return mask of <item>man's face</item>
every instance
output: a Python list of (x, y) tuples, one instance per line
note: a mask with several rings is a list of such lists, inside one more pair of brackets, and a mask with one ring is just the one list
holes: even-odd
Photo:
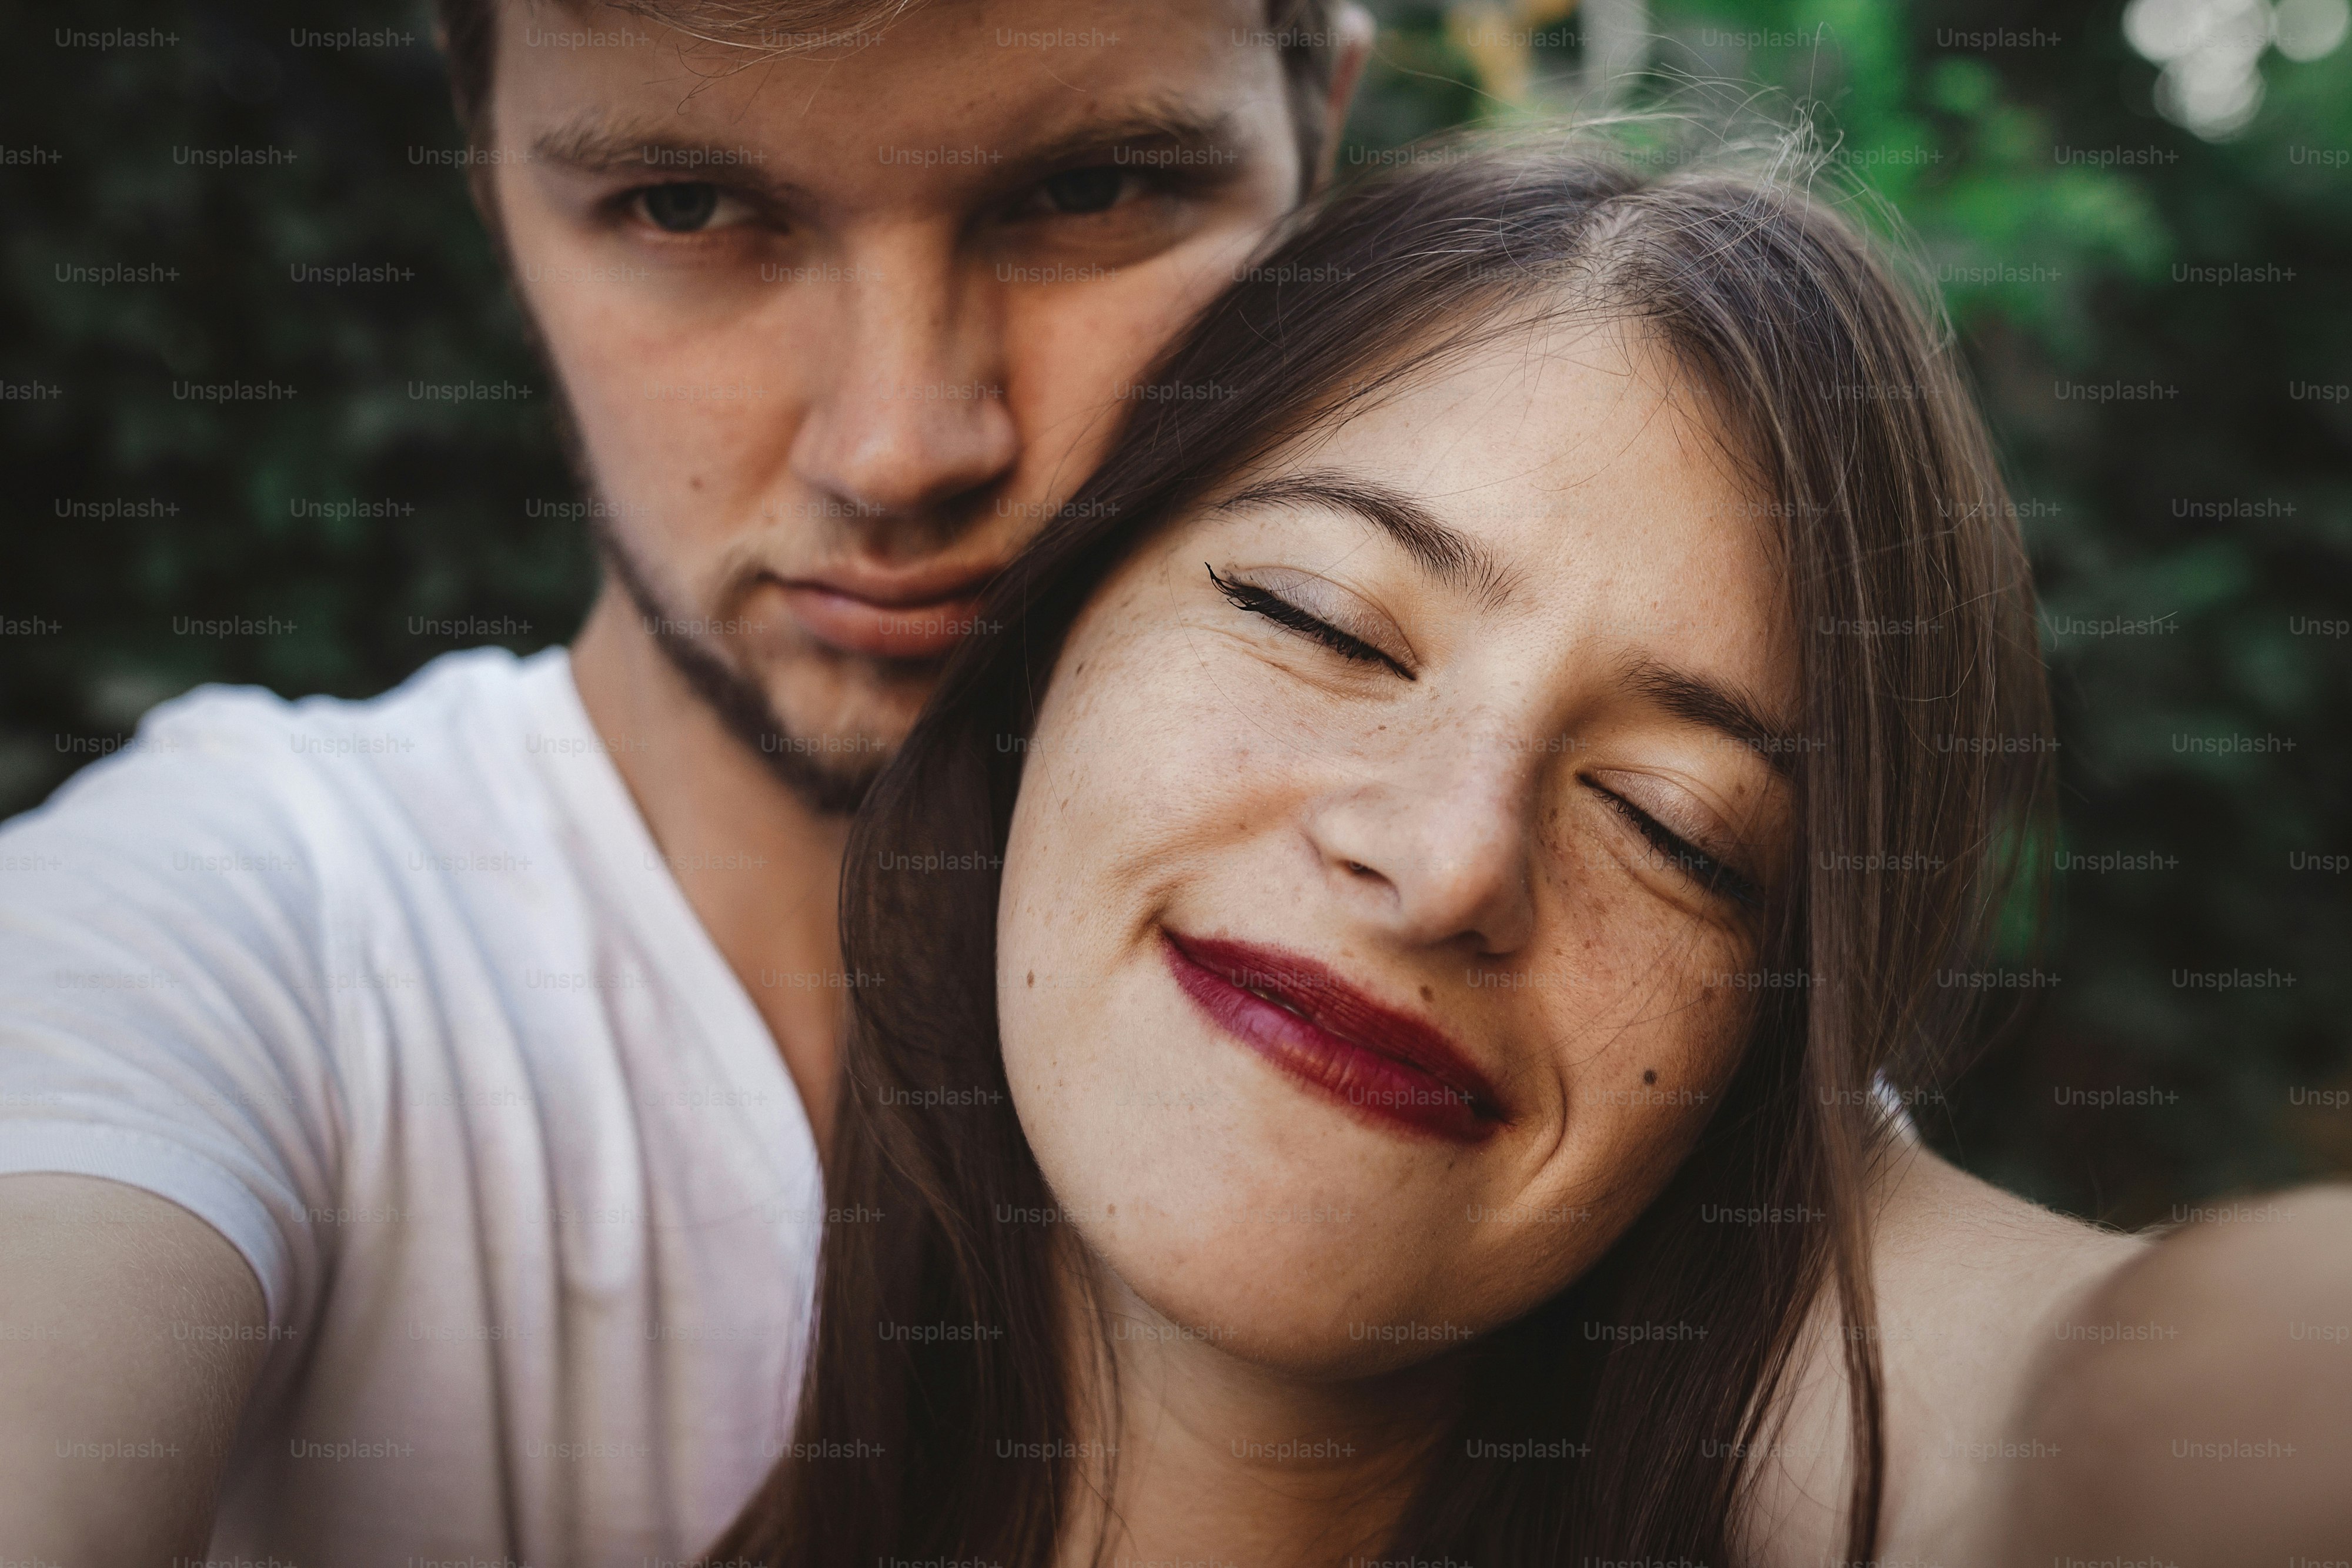
[(784, 57), (718, 48), (615, 10), (503, 5), (492, 104), (492, 191), (521, 290), (544, 338), (575, 419), (616, 570), (655, 637), (713, 686), (739, 729), (766, 727), (800, 751), (849, 758), (835, 778), (862, 774), (902, 737), (946, 653), (971, 625), (977, 591), (1097, 465), (1126, 406), (1121, 394), (1297, 198), (1302, 177), (1279, 57), (1265, 35), (1264, 0), (964, 0), (927, 5), (889, 30)]

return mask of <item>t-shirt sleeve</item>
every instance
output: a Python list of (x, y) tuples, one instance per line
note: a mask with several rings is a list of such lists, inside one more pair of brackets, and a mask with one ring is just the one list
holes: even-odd
[(205, 706), (252, 715), (275, 699), (223, 694), (189, 699), (144, 724), (125, 754), (87, 768), (44, 807), (0, 826), (0, 1174), (59, 1173), (110, 1178), (157, 1194), (197, 1215), (237, 1248), (258, 1277), (274, 1327), (288, 1328), (310, 1316), (326, 1268), (312, 1216), (334, 1207), (341, 1144), (326, 905), (319, 861), (318, 801), (306, 799), (301, 770), (273, 760), (259, 725), (204, 720)]

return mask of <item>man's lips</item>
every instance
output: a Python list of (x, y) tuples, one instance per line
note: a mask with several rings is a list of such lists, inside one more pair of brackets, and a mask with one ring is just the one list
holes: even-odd
[(1425, 1022), (1378, 1003), (1314, 960), (1257, 944), (1165, 933), (1163, 955), (1179, 987), (1213, 1021), (1277, 1067), (1375, 1124), (1464, 1143), (1482, 1142), (1505, 1122), (1500, 1101), (1491, 1083), (1444, 1035)]
[(992, 566), (976, 572), (969, 567), (893, 571), (845, 569), (793, 579), (772, 578), (796, 621), (814, 638), (841, 651), (898, 659), (930, 658), (948, 653), (976, 626), (982, 589), (997, 569)]
[(897, 659), (930, 658), (948, 653), (977, 625), (978, 595), (910, 604), (882, 604), (821, 587), (782, 584), (786, 603), (798, 622), (814, 638), (841, 651)]

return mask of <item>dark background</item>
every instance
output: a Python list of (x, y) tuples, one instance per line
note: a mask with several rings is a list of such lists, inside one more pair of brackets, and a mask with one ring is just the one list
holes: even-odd
[[(2295, 860), (2351, 854), (2352, 636), (2352, 42), (2310, 63), (2264, 55), (2263, 107), (2242, 131), (2213, 140), (2163, 119), (2116, 5), (1843, 4), (1656, 4), (1648, 18), (1654, 65), (1780, 85), (1777, 113), (1811, 112), (1838, 161), (1901, 213), (1939, 277), (2000, 437), (2038, 569), (2061, 722), (2064, 870), (2031, 1013), (1971, 1075), (1914, 1108), (1930, 1136), (1973, 1169), (2072, 1211), (2133, 1226), (2176, 1218), (2179, 1206), (2309, 1175), (2352, 1172), (2351, 875)], [(383, 0), (0, 8), (0, 456), (9, 476), (0, 537), (0, 813), (24, 810), (129, 734), (146, 707), (204, 681), (258, 682), (286, 695), (378, 693), (447, 648), (489, 640), (526, 651), (570, 635), (594, 584), (544, 380), (447, 152), (460, 147), (422, 7)], [(1505, 121), (1557, 101), (1581, 66), (1577, 16), (1538, 4), (1382, 6), (1382, 50), (1340, 161), (1343, 174), (1417, 134), (1469, 118)], [(411, 382), (506, 383), (533, 395), (459, 404), (411, 396)], [(291, 390), (264, 401), (206, 402), (174, 393), (224, 382)], [(282, 149), (272, 164), (191, 163), (184, 149)], [(2062, 389), (2117, 383), (2172, 391), (2136, 401), (2090, 402)], [(119, 29), (161, 35), (139, 47), (95, 47), (79, 36)], [(342, 28), (392, 36), (341, 48), (296, 41)], [(310, 281), (311, 267), (368, 267), (370, 281)]]

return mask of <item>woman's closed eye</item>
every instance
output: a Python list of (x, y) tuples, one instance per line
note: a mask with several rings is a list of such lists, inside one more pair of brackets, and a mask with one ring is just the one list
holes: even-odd
[(1207, 570), (1211, 581), (1234, 607), (1260, 616), (1300, 636), (1321, 644), (1351, 662), (1383, 666), (1409, 682), (1417, 678), (1413, 672), (1397, 658), (1378, 646), (1335, 625), (1271, 590), (1247, 581), (1222, 577), (1212, 565)]
[(1588, 779), (1583, 781), (1601, 796), (1609, 808), (1624, 819), (1654, 850), (1660, 862), (1714, 894), (1724, 897), (1743, 909), (1759, 909), (1763, 903), (1762, 888), (1751, 878), (1665, 827), (1657, 819), (1608, 787)]

